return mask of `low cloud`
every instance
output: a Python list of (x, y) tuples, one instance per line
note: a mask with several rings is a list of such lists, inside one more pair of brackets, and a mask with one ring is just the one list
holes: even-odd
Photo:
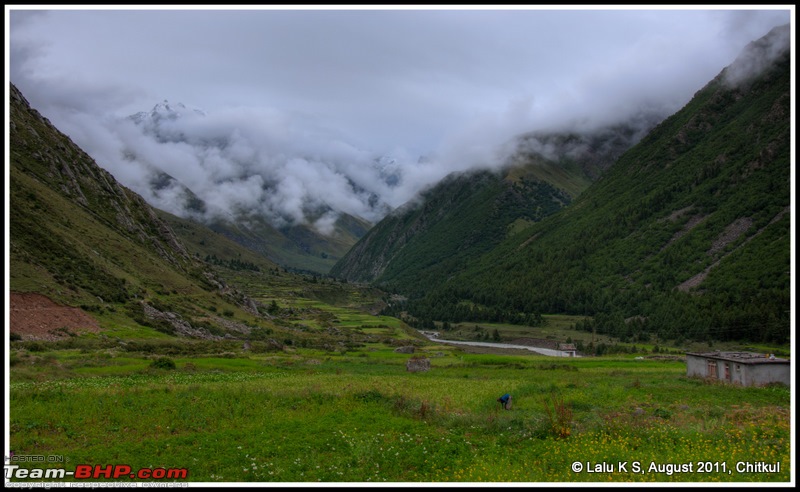
[[(327, 233), (340, 212), (375, 221), (451, 173), (480, 168), (501, 168), (519, 149), (554, 154), (562, 151), (543, 139), (516, 140), (516, 136), (553, 131), (585, 133), (624, 122), (644, 130), (656, 119), (674, 113), (736, 57), (743, 46), (789, 19), (788, 11), (771, 10), (589, 10), (227, 11), (13, 10), (10, 16), (10, 79), (36, 108), (122, 182), (157, 207), (181, 216), (204, 220), (262, 215), (278, 226), (303, 223)], [(734, 79), (759, 67), (760, 57), (746, 59), (728, 74)], [(151, 111), (169, 95), (170, 110)], [(143, 110), (137, 121), (128, 117)]]
[[(126, 117), (98, 120), (83, 116), (65, 120), (67, 130), (99, 162), (119, 179), (155, 206), (181, 216), (192, 216), (206, 220), (241, 218), (254, 215), (265, 216), (276, 225), (308, 224), (323, 232), (330, 232), (337, 213), (346, 213), (374, 221), (380, 219), (396, 203), (388, 203), (382, 196), (392, 197), (392, 186), (381, 172), (379, 157), (341, 141), (319, 128), (313, 129), (290, 116), (269, 109), (235, 108), (217, 113), (207, 113), (164, 101), (148, 111)], [(198, 198), (204, 203), (202, 213), (190, 208), (189, 195)]]
[(723, 81), (730, 86), (737, 86), (752, 79), (769, 67), (780, 57), (788, 52), (790, 48), (790, 27), (789, 24), (775, 28), (762, 38), (748, 45), (732, 64), (723, 71)]

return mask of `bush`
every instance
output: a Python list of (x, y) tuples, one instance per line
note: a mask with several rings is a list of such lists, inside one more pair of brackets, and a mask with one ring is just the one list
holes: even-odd
[(36, 341), (25, 343), (23, 341), (22, 347), (32, 352), (42, 352), (48, 350), (47, 344), (42, 342)]
[(670, 419), (672, 415), (670, 411), (665, 409), (659, 408), (658, 408), (654, 410), (654, 415), (663, 419), (666, 420)]
[(174, 361), (170, 358), (166, 357), (160, 357), (151, 362), (150, 367), (158, 369), (172, 370), (176, 369), (176, 365)]
[(553, 392), (548, 400), (545, 400), (544, 405), (551, 433), (555, 436), (561, 438), (567, 438), (571, 433), (571, 429), (573, 418), (572, 408), (564, 402), (563, 398), (558, 394)]
[(362, 391), (357, 393), (353, 395), (355, 399), (365, 403), (376, 402), (380, 402), (385, 400), (386, 398), (381, 392), (375, 389), (370, 389), (372, 390)]

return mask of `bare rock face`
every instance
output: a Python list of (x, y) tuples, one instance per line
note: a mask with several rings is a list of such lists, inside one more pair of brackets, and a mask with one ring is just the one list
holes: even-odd
[(408, 372), (422, 372), (429, 371), (431, 367), (430, 360), (425, 357), (411, 357), (407, 362), (406, 366)]
[(165, 311), (160, 311), (143, 300), (140, 304), (146, 317), (152, 320), (158, 320), (167, 322), (174, 330), (175, 334), (192, 338), (211, 339), (220, 339), (223, 338), (212, 334), (203, 328), (195, 328), (178, 314), (173, 312)]
[(403, 353), (412, 354), (416, 351), (414, 346), (403, 346), (395, 349), (394, 352), (399, 353)]

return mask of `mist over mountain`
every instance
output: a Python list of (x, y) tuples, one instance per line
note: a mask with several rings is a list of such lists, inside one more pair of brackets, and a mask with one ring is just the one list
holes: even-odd
[(608, 165), (666, 115), (654, 110), (642, 110), (613, 125), (601, 127), (592, 119), (562, 122), (556, 131), (528, 131), (501, 141), (502, 132), (476, 139), (466, 138), (443, 154), (412, 156), (400, 149), (379, 156), (331, 137), (333, 133), (284, 113), (245, 108), (231, 109), (215, 113), (165, 99), (147, 111), (140, 111), (121, 118), (87, 121), (79, 135), (104, 167), (153, 206), (179, 217), (194, 220), (279, 264), (301, 270), (326, 273), (373, 224), (401, 205), (413, 202), (447, 175), (484, 170), (500, 172), (523, 161), (528, 164), (540, 162), (547, 167), (564, 158), (582, 167), (571, 174), (578, 181), (556, 183), (574, 196), (590, 181), (596, 179)]
[[(380, 155), (356, 147), (299, 115), (253, 108), (235, 108), (213, 113), (166, 99), (149, 109), (125, 116), (86, 121), (77, 136), (104, 167), (153, 206), (178, 216), (200, 222), (274, 261), (287, 266), (324, 273), (361, 237), (361, 232), (399, 206), (418, 196), (450, 173), (483, 169), (498, 170), (512, 165), (517, 160), (539, 154), (550, 160), (563, 156), (578, 156), (589, 151), (598, 154), (598, 145), (631, 145), (665, 114), (643, 110), (616, 126), (599, 130), (580, 122), (562, 126), (559, 132), (528, 132), (501, 140), (501, 133), (472, 140), (465, 135), (443, 153), (415, 157), (400, 149)], [(603, 170), (595, 164), (583, 173), (594, 180)]]
[[(508, 165), (508, 158), (520, 152), (531, 151), (545, 154), (578, 152), (586, 142), (564, 141), (554, 148), (547, 131), (499, 140), (491, 146), (480, 143), (480, 150), (469, 145), (455, 146), (447, 153), (415, 157), (400, 149), (382, 156), (357, 148), (306, 121), (302, 125), (283, 114), (254, 109), (232, 109), (216, 114), (164, 100), (149, 111), (142, 111), (123, 118), (110, 118), (94, 125), (95, 135), (89, 140), (95, 156), (115, 175), (156, 207), (182, 217), (207, 223), (222, 219), (243, 222), (252, 217), (263, 218), (276, 228), (306, 224), (322, 234), (331, 234), (339, 213), (375, 222), (448, 174), (475, 169), (497, 169)], [(631, 136), (641, 134), (666, 115), (652, 112), (645, 115), (639, 114), (619, 124), (637, 125)], [(579, 128), (571, 134), (587, 133)]]
[[(767, 10), (563, 10), (427, 10), (299, 11), (265, 9), (204, 11), (18, 10), (10, 12), (9, 76), (36, 107), (118, 179), (158, 208), (199, 221), (265, 219), (272, 227), (310, 227), (322, 234), (331, 234), (337, 217), (344, 213), (373, 223), (453, 172), (504, 168), (516, 147), (514, 136), (532, 132), (577, 134), (638, 120), (641, 114), (666, 116), (684, 105), (698, 85), (720, 71), (756, 33), (787, 19), (788, 12)], [(198, 56), (198, 46), (213, 48)]]
[[(95, 322), (104, 315), (114, 315), (111, 326), (142, 325), (170, 335), (218, 339), (247, 335), (252, 329), (240, 323), (230, 323), (200, 305), (198, 298), (216, 299), (226, 306), (257, 314), (257, 305), (217, 275), (208, 264), (192, 253), (171, 227), (139, 196), (121, 184), (29, 104), (20, 91), (11, 84), (10, 130), (11, 234), (9, 287), (13, 294), (39, 293), (62, 305), (79, 306)], [(67, 336), (67, 327), (57, 325), (63, 320), (55, 313), (49, 323), (56, 329), (44, 336)], [(268, 267), (273, 265), (261, 258), (260, 263)]]
[(247, 110), (211, 114), (164, 101), (148, 112), (139, 112), (123, 119), (110, 120), (107, 124), (111, 144), (110, 166), (127, 176), (136, 190), (157, 207), (179, 216), (191, 218), (207, 223), (223, 219), (244, 222), (253, 218), (264, 218), (275, 227), (307, 225), (324, 234), (331, 234), (339, 213), (373, 220), (383, 215), (391, 207), (377, 195), (397, 185), (398, 176), (387, 174), (387, 162), (339, 141), (326, 142), (311, 130), (294, 126), (279, 115)]
[(762, 37), (748, 44), (731, 64), (724, 69), (720, 75), (724, 84), (733, 89), (744, 87), (748, 85), (786, 55), (791, 42), (791, 30), (788, 24), (775, 27)]
[(452, 173), (402, 206), (395, 209), (365, 234), (331, 269), (330, 274), (350, 281), (371, 282), (400, 291), (408, 295), (417, 296), (467, 267), (470, 263), (495, 247), (507, 237), (557, 211), (576, 198), (626, 151), (638, 142), (650, 127), (654, 127), (659, 118), (651, 114), (632, 123), (594, 129), (564, 130), (558, 133), (534, 132), (518, 136), (505, 147), (510, 154), (494, 166)]
[[(334, 134), (277, 111), (272, 117), (256, 109), (251, 121), (241, 109), (218, 116), (166, 100), (149, 110), (86, 125), (83, 137), (99, 144), (97, 153), (107, 152), (111, 163), (122, 163), (120, 174), (133, 177), (154, 204), (210, 224), (214, 230), (284, 264), (326, 272), (370, 226), (361, 216), (390, 216), (395, 225), (379, 224), (332, 272), (352, 280), (383, 282), (401, 290), (416, 286), (419, 268), (433, 276), (426, 289), (473, 267), (473, 260), (484, 253), (488, 259), (519, 239), (525, 228), (568, 205), (567, 213), (556, 216), (549, 227), (563, 217), (580, 217), (589, 231), (597, 223), (606, 224), (599, 237), (613, 229), (600, 211), (617, 216), (616, 222), (630, 223), (629, 211), (645, 218), (648, 207), (674, 195), (683, 207), (671, 209), (668, 223), (685, 220), (692, 230), (707, 222), (704, 238), (719, 236), (722, 243), (765, 220), (780, 221), (784, 210), (778, 180), (782, 141), (776, 136), (763, 147), (765, 136), (779, 133), (784, 98), (778, 76), (765, 82), (764, 75), (785, 63), (790, 31), (786, 25), (753, 42), (680, 112), (658, 124), (662, 116), (652, 109), (619, 115), (624, 120), (602, 127), (595, 118), (560, 119), (548, 129), (524, 132), (485, 153), (474, 151), (492, 138), (465, 143), (462, 150), (414, 158), (404, 153), (378, 156), (331, 139)], [(651, 163), (687, 154), (685, 175), (697, 174), (687, 199), (676, 191), (677, 184), (664, 184), (663, 170)], [(699, 272), (695, 266), (657, 277), (663, 286), (674, 280), (679, 291), (687, 291), (712, 276), (714, 263)], [(733, 178), (719, 177), (733, 158), (741, 170), (753, 192)], [(620, 166), (638, 175), (637, 164), (646, 167), (645, 179), (621, 185)], [(568, 309), (590, 314), (601, 308), (586, 299)], [(740, 197), (724, 204), (713, 203), (724, 188)], [(549, 298), (536, 301), (549, 309), (565, 309), (562, 301)], [(651, 151), (653, 157), (631, 165), (632, 156)], [(399, 208), (391, 206), (397, 198), (417, 195)], [(713, 225), (708, 211), (726, 207)], [(574, 253), (553, 279), (573, 267)], [(514, 262), (520, 253), (501, 254), (502, 262)], [(625, 279), (650, 278), (648, 273), (632, 272)], [(746, 129), (726, 125), (751, 118)], [(729, 218), (733, 205), (750, 207)], [(705, 248), (714, 259), (721, 248), (713, 245)], [(586, 247), (586, 231), (573, 244)], [(537, 244), (545, 244), (547, 237), (533, 233)], [(726, 148), (749, 140), (749, 148)], [(779, 208), (761, 210), (759, 200)], [(559, 245), (554, 248), (567, 253), (574, 245)], [(592, 180), (589, 197), (580, 196)], [(321, 238), (326, 235), (337, 236), (336, 243)], [(583, 217), (577, 212), (588, 208), (592, 214)], [(625, 200), (645, 204), (633, 208)], [(570, 238), (569, 225), (560, 236)], [(696, 196), (708, 187), (710, 196)], [(654, 196), (643, 199), (632, 192)], [(679, 182), (687, 176), (669, 176)], [(610, 174), (609, 167), (622, 155)], [(757, 235), (768, 228), (762, 223)]]
[[(239, 288), (248, 277), (269, 293), (291, 290), (292, 295), (342, 297), (342, 286), (317, 284), (316, 276), (296, 275), (205, 226), (151, 207), (143, 198), (121, 184), (31, 105), (13, 83), (10, 87), (9, 232), (9, 281), (10, 339), (71, 344), (88, 332), (102, 332), (99, 336), (87, 335), (88, 343), (98, 343), (113, 350), (142, 350), (141, 341), (148, 350), (157, 350), (148, 342), (176, 337), (174, 348), (185, 351), (200, 341), (205, 350), (225, 350), (246, 340), (249, 350), (281, 350), (284, 343), (320, 347), (345, 341), (341, 333), (306, 333), (265, 306), (260, 297), (251, 297)], [(360, 224), (343, 221), (342, 228), (357, 230)], [(305, 321), (314, 315), (304, 309), (301, 315)]]
[[(540, 313), (582, 314), (593, 317), (582, 329), (635, 341), (651, 335), (670, 340), (737, 340), (786, 342), (790, 337), (791, 203), (791, 69), (788, 25), (778, 27), (746, 48), (735, 62), (702, 87), (684, 108), (667, 118), (625, 153), (570, 204), (496, 243), (483, 254), (460, 264), (458, 271), (417, 284), (407, 279), (385, 278), (410, 297), (407, 303), (395, 303), (389, 314), (409, 313), (429, 326), (432, 321), (502, 321), (516, 323)], [(412, 240), (420, 244), (437, 240), (424, 232)], [(464, 237), (450, 236), (445, 244), (463, 244)], [(382, 271), (393, 272), (395, 260), (389, 259)], [(381, 243), (370, 246), (372, 251), (381, 251)], [(429, 204), (441, 198), (432, 194)], [(383, 221), (372, 230), (382, 230)]]

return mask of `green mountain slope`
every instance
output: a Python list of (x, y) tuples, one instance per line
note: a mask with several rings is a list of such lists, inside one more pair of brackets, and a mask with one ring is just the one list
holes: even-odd
[(296, 225), (279, 228), (274, 227), (265, 218), (251, 217), (242, 220), (216, 221), (207, 224), (208, 228), (222, 235), (273, 262), (294, 270), (326, 274), (366, 232), (371, 226), (370, 222), (342, 213), (336, 221), (330, 234), (324, 234), (307, 225)]
[(155, 209), (156, 214), (172, 229), (191, 255), (207, 263), (223, 266), (230, 269), (237, 270), (266, 271), (279, 270), (280, 266), (259, 254), (193, 220), (181, 218), (163, 210)]
[[(36, 351), (46, 346), (65, 348), (99, 347), (158, 353), (224, 353), (245, 346), (254, 351), (277, 351), (292, 346), (339, 350), (379, 339), (377, 334), (363, 332), (362, 325), (386, 324), (386, 331), (405, 330), (403, 323), (363, 314), (380, 310), (384, 304), (378, 291), (287, 272), (268, 259), (201, 225), (152, 208), (140, 196), (120, 184), (30, 105), (12, 84), (10, 115), (10, 342)], [(356, 231), (363, 224), (354, 221), (346, 225)]]
[(138, 336), (177, 335), (216, 338), (232, 333), (239, 336), (251, 330), (247, 325), (220, 318), (215, 311), (237, 313), (255, 325), (258, 313), (254, 303), (219, 279), (204, 262), (189, 253), (173, 231), (141, 197), (124, 187), (29, 105), (22, 94), (12, 85), (10, 89), (10, 289), (12, 293), (43, 294), (63, 306), (79, 306), (97, 319), (101, 327)]
[[(498, 318), (512, 318), (521, 313), (568, 313), (594, 315), (594, 322), (584, 327), (626, 339), (648, 333), (671, 339), (728, 339), (786, 341), (789, 335), (790, 213), (790, 67), (787, 25), (748, 47), (739, 59), (701, 90), (682, 110), (661, 123), (568, 207), (506, 240), (424, 298), (412, 300), (405, 308), (420, 317), (456, 321), (491, 312)], [(757, 76), (738, 78), (734, 86), (729, 81), (753, 60), (764, 61), (776, 46), (788, 46), (771, 66)]]
[(498, 174), (485, 171), (466, 175), (451, 176), (423, 195), (421, 206), (412, 205), (391, 215), (383, 220), (336, 265), (330, 274), (358, 281), (369, 281), (375, 279), (380, 283), (391, 285), (405, 292), (420, 293), (449, 275), (462, 269), (471, 258), (490, 249), (510, 233), (510, 227), (517, 220), (530, 222), (538, 220), (569, 202), (570, 196), (544, 182), (527, 180), (521, 175), (517, 181), (511, 181)]
[[(562, 208), (589, 186), (593, 177), (629, 147), (636, 136), (632, 128), (621, 126), (586, 133), (530, 134), (521, 136), (516, 142), (518, 148), (504, 169), (496, 171), (475, 171), (450, 175), (409, 203), (390, 214), (370, 230), (331, 270), (331, 275), (356, 282), (372, 282), (417, 298), (468, 266), (470, 262), (494, 248), (506, 238)], [(535, 149), (549, 148), (547, 157)]]

